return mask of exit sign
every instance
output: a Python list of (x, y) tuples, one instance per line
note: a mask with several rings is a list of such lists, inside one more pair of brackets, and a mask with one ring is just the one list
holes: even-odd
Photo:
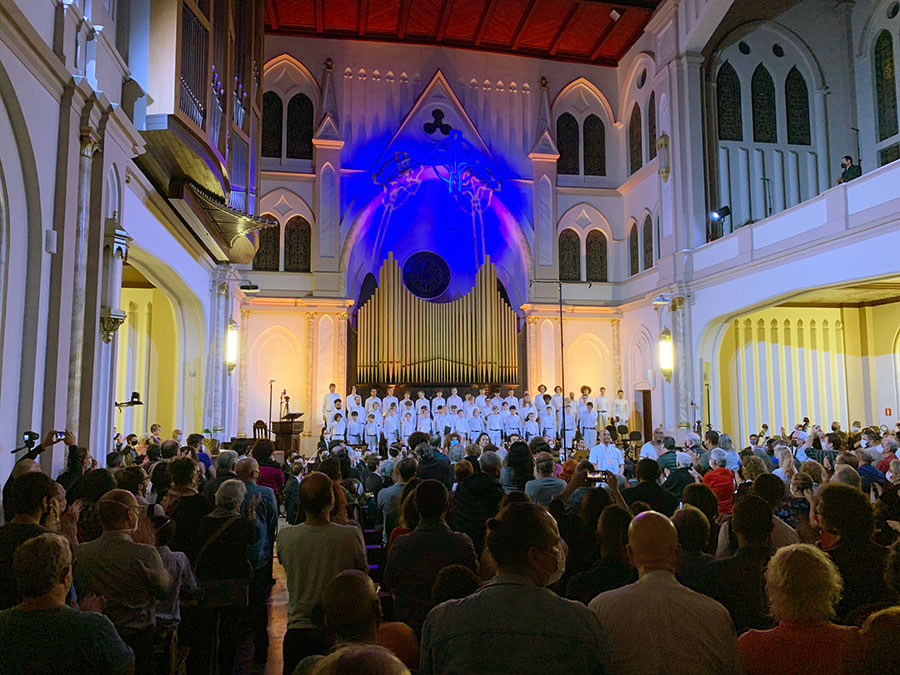
[(884, 411), (885, 416), (886, 416), (890, 417), (892, 414), (892, 409), (890, 408), (885, 408)]

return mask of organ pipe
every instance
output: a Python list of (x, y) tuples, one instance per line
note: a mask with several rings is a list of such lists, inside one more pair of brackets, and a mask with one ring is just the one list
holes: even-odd
[(402, 285), (402, 273), (391, 252), (379, 271), (379, 285), (372, 297), (358, 311), (357, 377), (359, 382), (372, 383), (467, 384), (477, 380), (486, 383), (509, 383), (518, 381), (517, 314), (503, 299), (497, 287), (496, 269), (488, 257), (476, 275), (475, 287), (466, 296), (447, 303), (432, 303), (415, 296)]

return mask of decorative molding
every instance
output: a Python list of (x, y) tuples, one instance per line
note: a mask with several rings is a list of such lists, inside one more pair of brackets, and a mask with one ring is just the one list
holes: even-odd
[(118, 329), (124, 322), (126, 318), (126, 313), (120, 309), (111, 309), (103, 306), (100, 313), (100, 319), (99, 323), (100, 327), (101, 338), (105, 344), (111, 343)]
[(621, 338), (621, 319), (612, 319), (613, 343), (613, 354), (614, 376), (614, 382), (616, 390), (624, 389), (622, 374), (622, 361)]

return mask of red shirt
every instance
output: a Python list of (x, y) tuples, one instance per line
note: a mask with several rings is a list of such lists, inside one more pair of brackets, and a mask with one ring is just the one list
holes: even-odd
[(884, 474), (887, 474), (890, 470), (890, 464), (892, 460), (897, 459), (896, 453), (889, 453), (891, 454), (884, 455), (883, 459), (877, 463), (876, 468)]
[(809, 673), (820, 675), (843, 675), (845, 654), (855, 649), (858, 632), (856, 627), (839, 626), (829, 623), (814, 624), (781, 624), (769, 631), (750, 630), (738, 637), (738, 648), (744, 664), (744, 672), (748, 675), (799, 675)]
[(703, 484), (709, 487), (716, 494), (720, 514), (728, 514), (732, 513), (733, 507), (733, 497), (735, 488), (734, 483), (734, 475), (732, 471), (724, 467), (720, 467), (706, 473), (703, 478)]

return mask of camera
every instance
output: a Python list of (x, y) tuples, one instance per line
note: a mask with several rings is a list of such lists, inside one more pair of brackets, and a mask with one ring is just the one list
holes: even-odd
[(63, 440), (65, 437), (65, 432), (55, 431), (53, 437), (53, 439), (54, 443)]
[(27, 431), (23, 433), (23, 441), (27, 446), (31, 447), (39, 438), (39, 433), (31, 431)]

